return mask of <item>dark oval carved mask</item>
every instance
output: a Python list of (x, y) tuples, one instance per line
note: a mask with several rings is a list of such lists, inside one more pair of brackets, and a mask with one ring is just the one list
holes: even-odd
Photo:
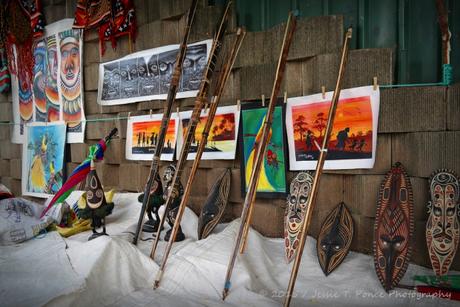
[(332, 271), (340, 265), (346, 256), (350, 248), (352, 242), (354, 231), (354, 225), (352, 217), (346, 205), (342, 202), (335, 207), (328, 215), (323, 222), (318, 236), (317, 245), (317, 254), (320, 265), (325, 275), (329, 275)]
[(412, 190), (409, 179), (403, 167), (400, 163), (396, 163), (387, 174), (381, 185), (378, 202), (374, 230), (374, 264), (377, 275), (382, 285), (386, 291), (393, 289), (399, 282), (405, 273), (412, 253), (412, 244), (414, 232), (414, 220)]

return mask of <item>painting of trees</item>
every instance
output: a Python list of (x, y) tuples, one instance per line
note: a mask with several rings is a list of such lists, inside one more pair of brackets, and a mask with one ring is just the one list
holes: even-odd
[(324, 131), (326, 127), (326, 123), (327, 119), (324, 112), (319, 112), (321, 113), (318, 113), (315, 121), (314, 122), (313, 128), (315, 128), (319, 133), (321, 138), (323, 135), (323, 131)]
[(308, 124), (305, 120), (305, 118), (303, 115), (299, 115), (296, 119), (293, 125), (295, 134), (296, 133), (299, 133), (300, 137), (300, 141), (303, 141), (303, 137), (305, 133), (308, 129)]

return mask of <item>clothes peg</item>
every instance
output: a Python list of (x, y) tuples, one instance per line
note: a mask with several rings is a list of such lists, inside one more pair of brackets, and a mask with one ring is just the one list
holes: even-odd
[(262, 93), (261, 98), (262, 107), (265, 107), (265, 94), (264, 96)]
[(378, 85), (377, 78), (378, 77), (373, 77), (373, 89), (374, 91), (377, 90)]
[(322, 95), (322, 99), (326, 99), (326, 90), (325, 86), (321, 86)]

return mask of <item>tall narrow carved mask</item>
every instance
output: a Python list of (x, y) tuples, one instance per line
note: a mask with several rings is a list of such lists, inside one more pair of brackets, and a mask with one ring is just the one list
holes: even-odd
[(427, 246), (432, 266), (434, 271), (437, 276), (441, 276), (447, 274), (454, 258), (456, 253), (460, 238), (460, 231), (459, 220), (460, 214), (459, 193), (459, 181), (454, 173), (444, 170), (438, 170), (432, 177), (430, 181), (430, 191), (431, 201), (428, 203), (429, 215), (426, 227), (426, 238)]
[(412, 190), (409, 179), (403, 167), (400, 163), (396, 163), (387, 174), (381, 186), (379, 196), (374, 229), (374, 264), (377, 275), (382, 285), (386, 291), (393, 289), (399, 282), (405, 273), (411, 256), (414, 231), (414, 220)]
[(285, 213), (284, 232), (284, 237), (286, 257), (288, 263), (293, 259), (297, 250), (300, 241), (302, 224), (304, 220), (308, 202), (313, 182), (313, 176), (308, 172), (301, 172), (293, 179), (290, 185), (290, 193), (287, 198), (287, 205)]
[(325, 275), (329, 275), (332, 271), (340, 265), (346, 256), (350, 248), (352, 242), (354, 230), (354, 226), (352, 217), (346, 205), (342, 202), (333, 209), (323, 221), (317, 241), (317, 254), (320, 265)]

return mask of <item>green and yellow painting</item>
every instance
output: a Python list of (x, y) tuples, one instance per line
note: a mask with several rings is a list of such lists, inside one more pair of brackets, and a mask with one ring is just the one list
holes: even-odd
[[(284, 134), (283, 111), (281, 106), (277, 106), (274, 111), (273, 122), (270, 133), (271, 135), (267, 148), (264, 154), (264, 158), (260, 174), (257, 190), (259, 196), (260, 192), (273, 194), (272, 193), (284, 195), (286, 192), (286, 166), (284, 144)], [(266, 116), (267, 108), (251, 108), (242, 110), (242, 168), (244, 192), (248, 191), (247, 190), (257, 154), (256, 149), (262, 138), (263, 128), (263, 123)]]

